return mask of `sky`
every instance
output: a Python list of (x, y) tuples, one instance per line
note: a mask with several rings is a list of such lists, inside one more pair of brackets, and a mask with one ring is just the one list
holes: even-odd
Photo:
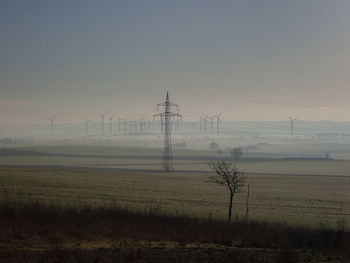
[(43, 123), (55, 115), (57, 122), (82, 122), (87, 118), (98, 121), (98, 113), (107, 112), (108, 116), (128, 118), (151, 118), (157, 103), (163, 102), (167, 90), (172, 101), (178, 104), (185, 120), (197, 119), (200, 114), (213, 114), (221, 112), (223, 120), (285, 120), (287, 114), (305, 120), (325, 120), (350, 121), (350, 15), (350, 0), (295, 0), (291, 1), (269, 0), (217, 0), (180, 0), (174, 1), (160, 0), (90, 1), (3, 0), (0, 4), (0, 125)]

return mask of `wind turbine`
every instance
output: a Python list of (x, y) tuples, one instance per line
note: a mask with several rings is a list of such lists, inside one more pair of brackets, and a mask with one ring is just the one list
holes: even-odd
[(214, 127), (213, 129), (214, 125), (214, 121), (215, 115), (212, 116), (207, 118), (210, 120), (210, 132), (213, 133)]
[(151, 134), (151, 123), (148, 119), (147, 124), (148, 122), (148, 134)]
[(50, 122), (50, 130), (52, 136), (53, 133), (53, 123), (56, 118), (56, 116), (53, 117), (48, 119)]
[(202, 115), (205, 117), (200, 117), (200, 122), (199, 120), (200, 128), (200, 132), (202, 132), (202, 130), (206, 132), (204, 133), (207, 133), (207, 126), (208, 118), (207, 114)]
[(180, 108), (181, 107), (177, 106), (177, 110), (176, 108), (178, 115), (174, 118), (176, 118), (175, 129), (176, 133), (179, 133), (179, 120), (182, 121), (182, 116), (178, 113), (180, 112)]
[(163, 129), (164, 124), (163, 119), (163, 115), (153, 115), (153, 121), (157, 120), (156, 119), (156, 116), (159, 116), (160, 118), (160, 122), (161, 134), (165, 133), (164, 132), (164, 127)]
[(298, 119), (298, 117), (293, 118), (289, 116), (286, 117), (290, 120), (291, 124), (291, 136), (293, 136), (294, 132), (294, 121)]
[(87, 118), (85, 122), (84, 121), (86, 133), (88, 133), (89, 127), (89, 122), (92, 121)]
[(113, 114), (110, 118), (110, 132), (112, 135), (113, 131)]
[(124, 129), (123, 130), (125, 134), (126, 119), (121, 119), (123, 118), (118, 117), (118, 132), (120, 135), (121, 131), (121, 125), (123, 122), (124, 126), (123, 125)]
[(108, 113), (101, 113), (99, 114), (101, 117), (101, 133), (103, 138), (104, 132), (104, 119), (107, 114)]
[(220, 117), (222, 113), (221, 111), (220, 113), (213, 116), (213, 118), (216, 118), (216, 124), (217, 128), (216, 126), (217, 132), (218, 135), (219, 133), (219, 122), (221, 121)]
[(203, 127), (200, 127), (206, 132), (204, 133), (208, 133), (208, 125), (209, 121), (208, 120), (209, 118), (207, 113), (203, 116), (205, 117), (200, 117), (200, 120), (203, 121)]

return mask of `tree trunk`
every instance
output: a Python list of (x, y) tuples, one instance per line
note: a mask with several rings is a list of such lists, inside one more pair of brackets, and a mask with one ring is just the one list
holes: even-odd
[(230, 201), (229, 210), (228, 219), (230, 223), (231, 221), (232, 215), (232, 211), (233, 197), (233, 193), (230, 193)]

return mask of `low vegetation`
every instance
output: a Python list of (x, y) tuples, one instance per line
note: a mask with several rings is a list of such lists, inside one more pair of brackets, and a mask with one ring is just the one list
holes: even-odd
[[(55, 262), (55, 258), (67, 255), (63, 262), (77, 262), (75, 256), (83, 257), (98, 247), (99, 253), (94, 252), (95, 262), (110, 262), (103, 260), (109, 252), (113, 259), (120, 257), (126, 262), (152, 262), (144, 260), (152, 256), (154, 244), (163, 249), (160, 262), (164, 262), (175, 249), (180, 254), (192, 247), (193, 253), (199, 249), (209, 251), (214, 254), (219, 251), (226, 251), (215, 263), (227, 258), (227, 262), (250, 262), (258, 253), (263, 260), (253, 262), (295, 262), (289, 260), (291, 255), (302, 262), (316, 262), (322, 258), (341, 260), (349, 259), (350, 241), (350, 234), (342, 228), (332, 230), (323, 228), (313, 229), (302, 227), (294, 227), (282, 224), (253, 221), (247, 223), (242, 221), (228, 222), (210, 219), (202, 219), (184, 216), (171, 216), (152, 210), (140, 212), (134, 212), (121, 207), (93, 208), (88, 206), (76, 207), (63, 207), (43, 205), (37, 202), (30, 205), (9, 203), (4, 200), (0, 205), (0, 261), (6, 259), (17, 259), (23, 252), (22, 259), (29, 258), (35, 262)], [(140, 249), (138, 253), (144, 253), (145, 257), (136, 258), (135, 250), (132, 251), (133, 260), (127, 261), (131, 247)], [(198, 259), (191, 262), (203, 262), (203, 257)], [(250, 253), (242, 253), (245, 249), (250, 249)], [(317, 261), (303, 261), (306, 257), (310, 260), (314, 259)], [(245, 255), (238, 260), (237, 255)], [(169, 261), (173, 262), (187, 262), (185, 261)], [(86, 257), (90, 261), (94, 258)], [(197, 250), (193, 249), (194, 243)]]

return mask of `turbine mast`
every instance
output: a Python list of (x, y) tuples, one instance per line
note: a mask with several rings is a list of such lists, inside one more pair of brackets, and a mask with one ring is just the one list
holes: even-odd
[(98, 114), (101, 116), (101, 136), (103, 139), (104, 133), (104, 119), (107, 114), (108, 113), (102, 113)]
[(291, 126), (290, 125), (291, 132), (291, 136), (295, 135), (294, 134), (294, 121), (298, 119), (298, 117), (293, 118), (289, 116), (286, 117), (290, 120)]

